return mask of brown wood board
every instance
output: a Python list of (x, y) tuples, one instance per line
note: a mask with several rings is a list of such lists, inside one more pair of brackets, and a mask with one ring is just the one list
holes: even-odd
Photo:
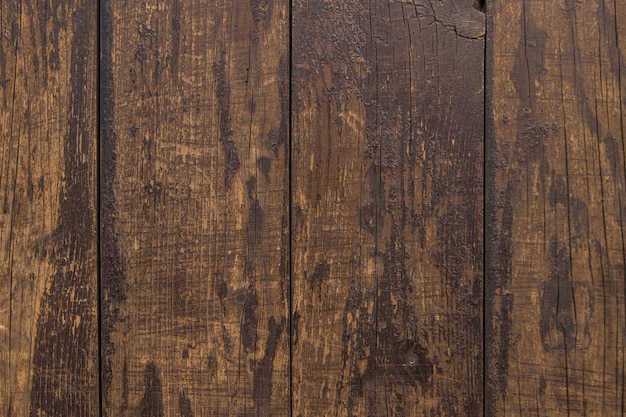
[(92, 2), (78, 1), (54, 3), (29, 1), (2, 1), (0, 5), (0, 383), (0, 416), (97, 416), (99, 411), (97, 280), (97, 99), (98, 77), (97, 6)]
[(293, 416), (478, 415), (482, 413), (482, 378), (483, 144), (484, 14), (472, 7), (472, 1), (413, 2), (294, 1), (293, 18), (292, 106), (293, 118), (292, 154)]
[(108, 416), (216, 415), (285, 415), (289, 414), (288, 247), (288, 10), (286, 2), (232, 2), (220, 4), (202, 0), (177, 2), (109, 2), (103, 12), (103, 201), (102, 220), (104, 243), (102, 299), (103, 307), (103, 410)]
[(625, 91), (623, 81), (625, 7), (622, 2), (598, 0), (546, 2), (493, 2), (490, 12), (491, 56), (489, 61), (490, 123), (487, 138), (487, 309), (487, 389), (488, 415), (589, 416), (615, 416), (624, 414), (625, 258), (625, 196), (623, 114)]

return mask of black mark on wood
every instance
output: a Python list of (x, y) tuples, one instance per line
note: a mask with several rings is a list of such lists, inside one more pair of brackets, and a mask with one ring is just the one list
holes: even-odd
[(230, 86), (227, 79), (226, 70), (225, 52), (222, 52), (222, 59), (216, 62), (213, 69), (217, 84), (216, 89), (217, 101), (219, 116), (219, 139), (223, 147), (225, 158), (225, 185), (230, 188), (234, 174), (239, 170), (240, 166), (239, 156), (236, 144), (232, 136), (230, 106)]
[(92, 40), (87, 35), (95, 18), (95, 9), (88, 4), (82, 4), (72, 15), (71, 83), (71, 115), (68, 134), (64, 141), (64, 187), (59, 196), (60, 204), (58, 228), (52, 234), (59, 236), (58, 244), (51, 255), (56, 270), (46, 291), (42, 297), (34, 344), (31, 395), (31, 415), (83, 415), (89, 410), (93, 411), (95, 377), (90, 373), (97, 362), (94, 347), (91, 342), (98, 331), (92, 312), (95, 298), (95, 272), (91, 256), (94, 252), (94, 202), (89, 184), (90, 161), (84, 155), (95, 155), (93, 132), (87, 121), (91, 117), (88, 113), (90, 98), (86, 94), (85, 86), (89, 86), (88, 72), (91, 68), (90, 53)]
[(327, 261), (322, 261), (324, 262), (317, 263), (315, 267), (314, 271), (308, 278), (309, 283), (311, 288), (320, 287), (325, 279), (329, 277), (330, 273), (330, 266)]
[(279, 324), (275, 321), (274, 317), (270, 317), (268, 325), (268, 337), (264, 356), (259, 362), (254, 370), (253, 391), (253, 399), (255, 404), (258, 408), (258, 415), (269, 415), (272, 384), (273, 363), (278, 345), (283, 329), (283, 324)]
[[(117, 216), (117, 203), (113, 189), (113, 185), (116, 177), (117, 156), (116, 151), (117, 135), (114, 129), (115, 111), (113, 68), (112, 56), (113, 50), (113, 34), (114, 20), (110, 1), (102, 4), (100, 17), (102, 30), (100, 35), (101, 55), (100, 99), (99, 107), (102, 128), (101, 135), (101, 186), (100, 203), (102, 255), (101, 286), (101, 351), (102, 361), (101, 368), (102, 396), (104, 405), (108, 404), (108, 393), (113, 378), (111, 357), (116, 350), (111, 336), (115, 332), (117, 323), (121, 320), (119, 310), (121, 303), (125, 300), (124, 287), (125, 276), (123, 259), (118, 244), (118, 235), (115, 225), (115, 220)], [(103, 416), (107, 416), (107, 407), (103, 406)]]
[(565, 349), (572, 352), (576, 345), (576, 319), (574, 309), (574, 291), (573, 284), (570, 274), (569, 250), (554, 237), (551, 241), (550, 248), (550, 260), (551, 269), (549, 278), (545, 283), (541, 303), (540, 327), (543, 346), (545, 350), (556, 349)]
[(180, 414), (180, 417), (193, 417), (193, 414), (190, 400), (187, 395), (184, 391), (181, 391), (179, 395), (178, 405)]
[(250, 7), (253, 17), (255, 24), (257, 24), (263, 20), (266, 26), (270, 23), (272, 8), (273, 2), (269, 0), (250, 0)]
[(265, 179), (269, 182), (270, 178), (271, 161), (272, 160), (266, 157), (261, 157), (257, 159), (257, 166), (259, 170), (263, 173)]
[(124, 356), (123, 364), (122, 379), (122, 402), (120, 406), (121, 411), (125, 411), (128, 407), (129, 380), (128, 375), (128, 361), (126, 356)]
[(216, 357), (212, 355), (210, 355), (207, 360), (207, 365), (210, 377), (214, 377), (217, 375), (218, 367), (218, 362)]
[(172, 34), (172, 43), (170, 57), (170, 62), (171, 74), (174, 79), (178, 76), (178, 68), (180, 49), (180, 29), (181, 23), (180, 19), (181, 13), (181, 4), (180, 0), (174, 0), (172, 3), (172, 16), (171, 20)]
[(251, 285), (247, 292), (243, 307), (243, 317), (240, 328), (242, 344), (246, 351), (256, 350), (258, 317), (256, 311), (258, 304), (257, 294), (255, 288)]
[(248, 197), (250, 206), (248, 216), (248, 243), (251, 244), (258, 245), (262, 243), (264, 235), (262, 228), (264, 221), (264, 212), (256, 195), (256, 177), (252, 176), (246, 183), (248, 193)]
[(149, 362), (146, 366), (144, 373), (144, 377), (145, 389), (140, 408), (142, 417), (163, 417), (164, 415), (162, 386), (157, 367), (154, 362)]
[(224, 299), (228, 293), (228, 286), (222, 275), (221, 274), (216, 278), (215, 289), (215, 290), (217, 294), (220, 301), (224, 301)]
[(384, 224), (384, 212), (385, 200), (384, 195), (385, 191), (382, 182), (380, 165), (375, 164), (371, 164), (365, 175), (365, 182), (368, 186), (365, 197), (369, 200), (368, 204), (364, 205), (359, 208), (359, 215), (361, 227), (367, 230), (372, 236), (376, 236), (379, 231), (383, 230)]

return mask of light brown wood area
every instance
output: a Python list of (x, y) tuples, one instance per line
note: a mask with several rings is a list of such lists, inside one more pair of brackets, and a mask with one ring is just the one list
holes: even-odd
[(626, 149), (624, 136), (626, 96), (626, 2), (611, 0), (384, 0), (84, 1), (8, 0), (0, 3), (0, 417), (398, 416), (621, 416), (626, 408), (624, 347), (626, 332)]

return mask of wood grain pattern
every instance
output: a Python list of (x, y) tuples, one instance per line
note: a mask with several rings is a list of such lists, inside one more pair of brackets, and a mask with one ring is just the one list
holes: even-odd
[(219, 3), (202, 0), (125, 2), (107, 2), (102, 10), (103, 212), (103, 408), (107, 416), (264, 416), (289, 414), (288, 237), (288, 6), (287, 2), (243, 1)]
[(573, 1), (528, 1), (520, 2), (492, 2), (492, 105), (488, 152), (487, 187), (487, 221), (491, 226), (487, 232), (488, 279), (487, 318), (489, 415), (526, 416), (615, 416), (624, 414), (625, 258), (626, 193), (624, 155), (624, 58), (626, 5), (612, 0)]
[(482, 219), (484, 14), (473, 8), (472, 0), (358, 2), (313, 1), (295, 0), (293, 14), (293, 171), (292, 246), (293, 268), (293, 415), (298, 416), (402, 416), (435, 415), (476, 416), (482, 414), (482, 286), (483, 232)]
[(97, 12), (94, 2), (68, 1), (51, 3), (26, 0), (0, 4), (0, 416), (98, 416), (97, 253)]
[(142, 1), (110, 0), (98, 2), (25, 0), (0, 2), (0, 416), (397, 416), (618, 416), (626, 409), (626, 147), (624, 136), (626, 96), (626, 2), (612, 0), (522, 0), (515, 2), (470, 0), (328, 0)]

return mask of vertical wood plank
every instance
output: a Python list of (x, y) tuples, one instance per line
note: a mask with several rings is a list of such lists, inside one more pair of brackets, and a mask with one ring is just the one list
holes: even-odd
[(493, 3), (493, 52), (492, 129), (489, 136), (487, 180), (488, 259), (487, 338), (490, 348), (488, 352), (488, 415), (589, 416), (623, 415), (624, 409), (625, 264), (626, 209), (624, 149), (624, 57), (626, 9), (622, 2), (610, 0), (574, 1), (526, 1)]
[(0, 2), (0, 416), (98, 416), (97, 245), (97, 10), (94, 2), (74, 1), (49, 2), (25, 0)]
[(284, 1), (224, 1), (188, 0), (130, 2), (115, 0), (106, 2), (102, 11), (103, 195), (102, 209), (103, 241), (103, 408), (107, 416), (198, 416), (289, 415), (288, 248), (288, 4)]
[(295, 0), (293, 14), (293, 172), (292, 246), (293, 272), (293, 352), (294, 416), (322, 416), (440, 415), (477, 416), (482, 414), (482, 310), (483, 112), (484, 14), (473, 7), (472, 0), (358, 1)]

